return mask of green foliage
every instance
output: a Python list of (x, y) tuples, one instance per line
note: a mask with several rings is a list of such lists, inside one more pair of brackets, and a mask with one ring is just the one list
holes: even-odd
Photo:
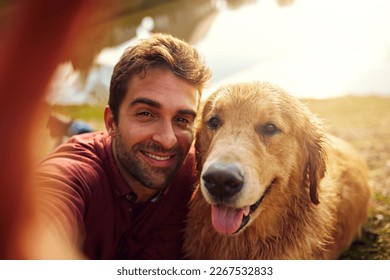
[(80, 119), (89, 122), (103, 122), (104, 120), (104, 110), (105, 106), (101, 105), (100, 106), (82, 105), (63, 106), (57, 105), (52, 106), (52, 111), (55, 112), (65, 115), (73, 119)]

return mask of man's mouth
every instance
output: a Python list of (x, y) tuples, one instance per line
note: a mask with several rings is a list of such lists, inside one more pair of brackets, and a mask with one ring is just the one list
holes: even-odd
[(230, 207), (223, 205), (217, 205), (219, 204), (212, 205), (212, 223), (215, 230), (220, 233), (227, 234), (236, 234), (242, 230), (248, 223), (250, 219), (250, 215), (257, 209), (265, 197), (269, 192), (271, 188), (275, 181), (274, 179), (258, 200), (254, 204), (240, 208), (236, 208)]
[(170, 168), (174, 163), (174, 159), (176, 154), (172, 153), (166, 154), (159, 153), (147, 152), (143, 150), (140, 150), (141, 154), (145, 157), (144, 158), (148, 163), (150, 165), (157, 168)]
[(168, 160), (173, 157), (173, 155), (159, 156), (151, 153), (145, 152), (141, 152), (145, 155), (150, 158), (154, 159), (158, 161), (164, 161)]

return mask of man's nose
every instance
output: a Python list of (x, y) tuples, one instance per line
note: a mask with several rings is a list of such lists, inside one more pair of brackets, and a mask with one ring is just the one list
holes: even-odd
[(177, 143), (177, 137), (174, 130), (173, 125), (171, 122), (165, 122), (163, 123), (158, 125), (157, 129), (153, 135), (153, 141), (157, 142), (158, 143), (165, 149), (170, 149), (174, 147)]

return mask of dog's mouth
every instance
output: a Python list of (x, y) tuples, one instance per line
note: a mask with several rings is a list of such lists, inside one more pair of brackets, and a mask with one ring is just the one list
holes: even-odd
[(240, 208), (236, 208), (230, 207), (223, 205), (218, 204), (212, 205), (212, 223), (215, 230), (220, 233), (227, 234), (237, 234), (247, 225), (250, 220), (251, 214), (256, 211), (256, 210), (262, 202), (265, 197), (269, 192), (271, 188), (275, 181), (274, 179), (258, 200), (254, 204)]

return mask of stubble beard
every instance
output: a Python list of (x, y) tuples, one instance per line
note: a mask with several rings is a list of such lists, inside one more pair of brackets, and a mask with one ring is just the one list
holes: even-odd
[(150, 189), (160, 190), (164, 189), (169, 185), (176, 173), (180, 168), (185, 158), (183, 150), (178, 147), (174, 148), (176, 162), (168, 168), (160, 168), (154, 167), (145, 161), (144, 156), (140, 151), (157, 152), (162, 152), (166, 151), (159, 144), (152, 142), (141, 142), (129, 148), (127, 148), (119, 132), (113, 143), (115, 147), (118, 161), (127, 172), (136, 180), (146, 187)]

